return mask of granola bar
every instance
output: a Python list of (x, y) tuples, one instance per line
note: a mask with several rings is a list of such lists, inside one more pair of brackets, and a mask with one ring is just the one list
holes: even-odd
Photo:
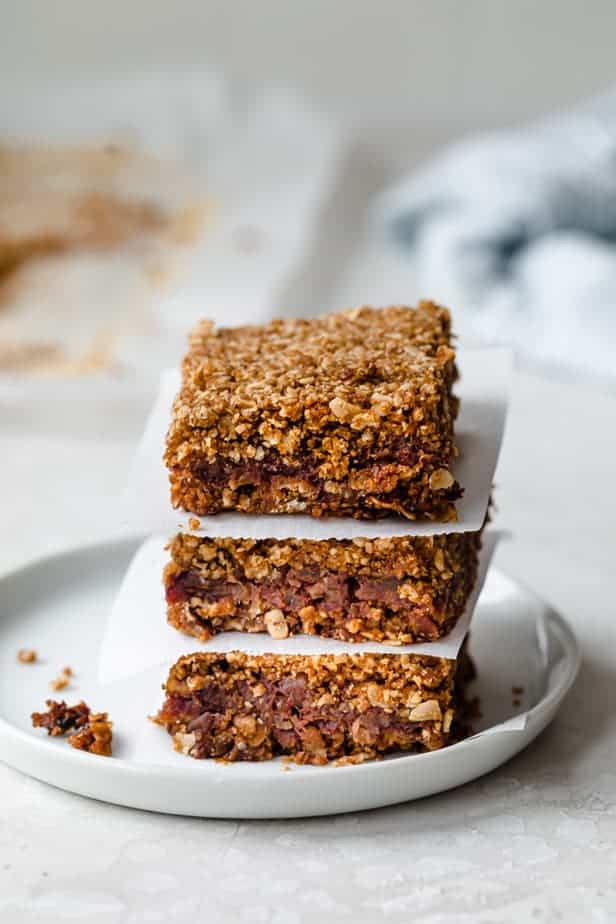
[(173, 736), (175, 749), (194, 758), (218, 758), (226, 761), (261, 760), (286, 755), (297, 763), (323, 764), (332, 759), (364, 760), (397, 751), (417, 752), (438, 749), (451, 742), (456, 732), (456, 714), (463, 702), (463, 688), (473, 675), (472, 665), (464, 649), (456, 661), (416, 655), (347, 654), (311, 656), (196, 653), (180, 658), (172, 668), (165, 686), (165, 702), (154, 720)]
[(201, 538), (179, 533), (170, 544), (171, 560), (163, 572), (169, 624), (204, 641), (223, 631), (267, 632), (276, 639), (303, 633), (354, 642), (381, 641), (405, 644), (438, 639), (449, 632), (463, 611), (475, 581), (481, 532), (442, 535), (350, 540), (258, 540)]
[(210, 321), (202, 321), (191, 335), (188, 355), (184, 358), (182, 387), (174, 405), (165, 454), (174, 506), (202, 516), (231, 509), (254, 514), (303, 512), (319, 517), (329, 514), (371, 519), (398, 514), (409, 519), (453, 520), (456, 515), (455, 502), (463, 492), (449, 469), (455, 455), (454, 426), (458, 403), (451, 390), (457, 374), (448, 311), (428, 301), (416, 307), (362, 308), (308, 320), (277, 320), (263, 326), (215, 329)]

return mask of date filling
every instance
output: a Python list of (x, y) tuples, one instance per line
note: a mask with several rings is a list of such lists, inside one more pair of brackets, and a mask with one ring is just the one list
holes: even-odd
[[(434, 640), (442, 635), (450, 623), (456, 619), (465, 595), (457, 592), (466, 579), (463, 573), (454, 575), (442, 600), (430, 605), (405, 597), (405, 582), (393, 577), (354, 576), (321, 571), (317, 568), (296, 569), (288, 568), (274, 580), (250, 581), (240, 574), (236, 580), (209, 580), (196, 570), (181, 571), (167, 579), (166, 596), (168, 604), (190, 604), (188, 618), (211, 628), (201, 635), (206, 638), (218, 631), (233, 628), (256, 632), (267, 631), (267, 622), (263, 617), (271, 610), (282, 612), (289, 633), (332, 634), (332, 624), (336, 624), (337, 637), (360, 640), (363, 629), (372, 629), (392, 620), (390, 627), (395, 633), (425, 640)], [(457, 607), (450, 605), (451, 599), (460, 601)], [(182, 627), (191, 631), (187, 624)]]

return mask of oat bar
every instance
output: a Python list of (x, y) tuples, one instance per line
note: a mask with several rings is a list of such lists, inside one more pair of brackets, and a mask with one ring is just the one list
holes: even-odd
[(204, 641), (223, 631), (267, 632), (277, 640), (301, 633), (355, 642), (373, 641), (405, 644), (438, 639), (449, 632), (463, 612), (476, 578), (481, 532), (442, 535), (350, 540), (275, 540), (209, 539), (179, 533), (170, 544), (171, 560), (163, 572), (169, 624)]
[(226, 761), (263, 760), (284, 754), (298, 763), (323, 764), (332, 759), (358, 761), (397, 751), (417, 752), (435, 750), (451, 742), (457, 733), (457, 714), (464, 707), (463, 689), (474, 673), (470, 659), (463, 649), (457, 661), (414, 655), (348, 654), (311, 656), (196, 653), (180, 658), (169, 672), (162, 709), (154, 719), (172, 735), (176, 749), (194, 758), (218, 758)]
[(363, 308), (308, 320), (277, 320), (263, 326), (215, 329), (211, 322), (202, 321), (191, 334), (189, 351), (183, 363), (182, 387), (174, 405), (165, 454), (174, 506), (202, 516), (232, 509), (252, 514), (305, 512), (314, 516), (340, 515), (371, 519), (392, 515), (444, 521), (455, 519), (455, 502), (463, 493), (449, 469), (455, 455), (454, 426), (458, 402), (451, 392), (456, 372), (449, 311), (428, 301), (416, 307)]

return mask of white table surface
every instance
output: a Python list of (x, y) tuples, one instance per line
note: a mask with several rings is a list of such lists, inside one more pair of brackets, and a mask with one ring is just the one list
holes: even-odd
[[(463, 788), (424, 801), (356, 815), (287, 822), (231, 822), (160, 816), (94, 802), (54, 789), (0, 765), (0, 920), (10, 922), (100, 921), (105, 922), (240, 922), (286, 924), (334, 920), (445, 922), (612, 922), (616, 914), (616, 608), (615, 494), (616, 396), (583, 386), (559, 383), (528, 373), (515, 374), (510, 417), (497, 478), (498, 524), (514, 534), (498, 552), (497, 564), (541, 593), (569, 618), (583, 646), (582, 671), (556, 722), (533, 746), (502, 769)], [(113, 534), (104, 517), (122, 484), (145, 409), (143, 401), (74, 402), (45, 399), (37, 403), (0, 402), (2, 441), (0, 495), (3, 523), (0, 568), (4, 572), (36, 556)], [(365, 289), (366, 263), (356, 272), (338, 287), (343, 304)]]

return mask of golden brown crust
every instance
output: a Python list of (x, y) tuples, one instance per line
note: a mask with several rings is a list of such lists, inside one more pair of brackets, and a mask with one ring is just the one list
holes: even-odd
[(228, 654), (200, 653), (184, 656), (172, 667), (165, 687), (166, 699), (155, 720), (174, 736), (175, 748), (195, 758), (216, 757), (226, 760), (263, 760), (284, 753), (299, 763), (320, 763), (349, 756), (375, 757), (394, 750), (432, 750), (448, 743), (456, 708), (456, 672), (467, 656), (461, 654), (458, 662), (418, 655), (390, 655), (354, 654), (310, 656), (284, 655), (250, 655), (236, 651)]
[(183, 385), (174, 405), (165, 454), (174, 505), (201, 516), (232, 508), (254, 513), (303, 511), (317, 516), (329, 513), (373, 518), (394, 513), (413, 518), (453, 519), (460, 489), (448, 470), (455, 453), (453, 426), (458, 404), (450, 391), (456, 374), (448, 310), (426, 301), (417, 307), (362, 308), (308, 320), (277, 320), (263, 326), (216, 330), (210, 322), (202, 321), (191, 336), (189, 352), (183, 363)]
[(449, 631), (463, 611), (475, 581), (481, 532), (435, 536), (345, 540), (272, 540), (209, 539), (179, 533), (170, 544), (171, 560), (164, 573), (169, 623), (203, 641), (220, 631), (236, 630), (268, 633), (277, 639), (301, 633), (357, 642), (368, 640), (405, 644), (420, 640), (435, 640)]

